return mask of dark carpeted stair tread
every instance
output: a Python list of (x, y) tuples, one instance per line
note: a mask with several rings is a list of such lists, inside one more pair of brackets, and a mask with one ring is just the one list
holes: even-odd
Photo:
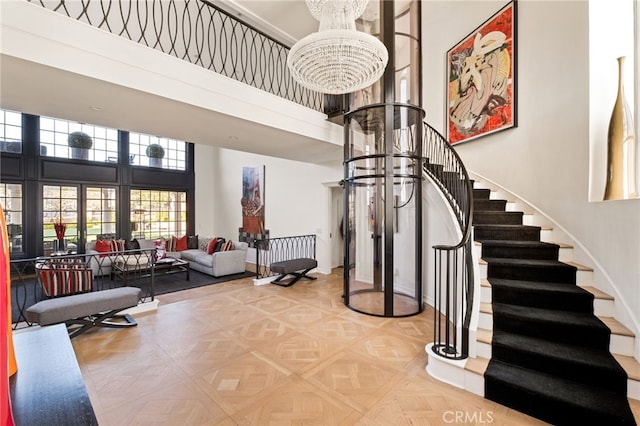
[(482, 240), (482, 257), (531, 259), (538, 259), (557, 260), (559, 253), (559, 245), (555, 244), (538, 241), (501, 240), (500, 240)]
[(516, 305), (493, 302), (492, 306), (493, 314), (493, 331), (503, 331), (522, 334), (534, 337), (545, 338), (549, 340), (605, 350), (609, 348), (611, 332), (609, 328), (601, 321), (590, 313)]
[(523, 212), (515, 211), (495, 211), (475, 210), (473, 217), (473, 225), (486, 224), (505, 224), (522, 225), (523, 217)]
[(492, 360), (489, 364), (485, 373), (485, 397), (489, 399), (557, 425), (575, 425), (580, 424), (605, 425), (632, 425), (636, 424), (626, 397), (584, 384)]
[(481, 199), (489, 199), (491, 191), (490, 189), (480, 188), (473, 188), (473, 194), (474, 200)]
[(558, 244), (544, 242), (538, 241), (530, 241), (508, 240), (486, 240), (482, 241), (483, 245), (491, 246), (495, 246), (515, 248), (523, 248), (521, 247), (529, 248), (544, 247), (555, 248), (559, 248)]
[(558, 268), (565, 269), (565, 268), (577, 271), (577, 268), (573, 265), (568, 264), (557, 260), (541, 259), (521, 259), (501, 258), (483, 257), (483, 260), (490, 264), (502, 265), (517, 266), (521, 265), (551, 268)]
[(627, 394), (627, 375), (625, 371), (610, 353), (606, 350), (597, 350), (590, 348), (528, 336), (499, 331), (495, 331), (492, 337), (492, 359), (562, 377), (594, 386), (601, 387), (624, 396)]
[(569, 285), (566, 283), (543, 282), (493, 278), (489, 278), (492, 288), (492, 300), (496, 303), (506, 303), (525, 306), (574, 311), (581, 311), (585, 313), (593, 313), (593, 307), (594, 295), (590, 292), (576, 285)]
[(540, 241), (540, 235), (541, 227), (528, 225), (519, 225), (485, 224), (473, 225), (474, 235), (474, 240), (481, 242), (485, 240), (510, 240), (533, 241)]
[(493, 316), (501, 314), (516, 317), (528, 318), (540, 322), (550, 322), (560, 324), (571, 324), (577, 327), (587, 327), (610, 332), (607, 326), (600, 320), (591, 314), (561, 310), (556, 310), (506, 304), (498, 303), (492, 303)]
[(507, 200), (497, 199), (474, 199), (474, 206), (473, 204), (474, 211), (505, 211)]
[(548, 282), (564, 283), (572, 285), (576, 285), (576, 277), (577, 267), (556, 260), (540, 259), (520, 259), (498, 258), (483, 258), (487, 263), (487, 277), (490, 279), (494, 278), (503, 279), (510, 279), (527, 281)]

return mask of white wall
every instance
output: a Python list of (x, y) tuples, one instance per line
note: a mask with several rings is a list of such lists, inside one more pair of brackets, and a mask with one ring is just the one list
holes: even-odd
[(316, 253), (318, 261), (318, 272), (331, 273), (331, 215), (333, 211), (331, 189), (326, 183), (337, 182), (342, 178), (342, 166), (321, 166), (219, 148), (196, 146), (196, 228), (200, 234), (206, 236), (219, 235), (229, 239), (238, 239), (238, 230), (242, 225), (242, 214), (240, 201), (242, 194), (242, 167), (265, 165), (265, 228), (269, 230), (271, 237), (281, 237), (311, 234), (316, 234)]
[[(589, 203), (589, 141), (590, 137), (589, 32), (589, 5), (587, 1), (549, 1), (520, 0), (518, 4), (517, 23), (518, 127), (455, 146), (468, 168), (510, 190), (550, 217), (576, 239), (576, 261), (596, 267), (595, 284), (617, 298), (615, 317), (637, 330), (640, 317), (640, 200)], [(443, 131), (445, 121), (445, 59), (447, 50), (499, 9), (506, 2), (460, 1), (451, 2), (423, 1), (423, 59), (424, 103), (429, 123)], [(608, 120), (611, 108), (603, 105)]]

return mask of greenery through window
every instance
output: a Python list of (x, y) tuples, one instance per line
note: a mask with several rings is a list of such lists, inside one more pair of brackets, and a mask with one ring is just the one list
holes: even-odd
[(0, 183), (0, 204), (4, 212), (8, 235), (10, 252), (11, 253), (23, 252), (22, 239), (23, 207), (22, 184)]
[(14, 112), (0, 109), (0, 152), (22, 153), (22, 122), (21, 113)]
[(144, 238), (149, 239), (161, 237), (182, 236), (186, 234), (186, 192), (151, 190), (131, 190), (130, 194), (131, 216), (131, 228), (133, 238)]
[(131, 164), (150, 167), (159, 167), (167, 169), (180, 170), (186, 170), (186, 156), (187, 146), (186, 142), (160, 137), (131, 132), (129, 135), (129, 147)]
[(67, 244), (77, 244), (78, 238), (78, 188), (75, 186), (43, 185), (43, 242), (45, 255), (55, 251), (54, 244), (56, 237), (54, 223), (60, 222), (64, 223), (66, 227), (66, 231), (64, 235)]
[[(40, 117), (40, 147), (41, 155), (60, 158), (71, 158), (102, 162), (118, 163), (118, 130), (54, 118)], [(77, 142), (75, 146), (70, 140), (69, 134), (75, 134), (73, 140)]]

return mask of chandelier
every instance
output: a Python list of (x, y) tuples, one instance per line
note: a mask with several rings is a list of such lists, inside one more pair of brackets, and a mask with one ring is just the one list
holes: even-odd
[(328, 94), (343, 94), (353, 92), (367, 87), (381, 78), (388, 61), (388, 53), (383, 43), (374, 36), (356, 30), (355, 21), (365, 10), (368, 0), (305, 0), (310, 12), (320, 23), (318, 32), (313, 33), (300, 40), (291, 48), (287, 60), (288, 67), (294, 79), (303, 86), (312, 90)]

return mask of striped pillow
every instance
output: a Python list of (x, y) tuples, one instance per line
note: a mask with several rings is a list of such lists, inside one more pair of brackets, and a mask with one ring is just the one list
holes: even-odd
[(92, 270), (88, 268), (82, 259), (71, 259), (55, 260), (55, 259), (42, 264), (36, 265), (41, 286), (45, 296), (52, 297), (68, 295), (92, 291), (93, 277)]
[(234, 245), (232, 241), (230, 240), (229, 240), (225, 242), (223, 247), (222, 247), (221, 251), (230, 251), (234, 250)]

